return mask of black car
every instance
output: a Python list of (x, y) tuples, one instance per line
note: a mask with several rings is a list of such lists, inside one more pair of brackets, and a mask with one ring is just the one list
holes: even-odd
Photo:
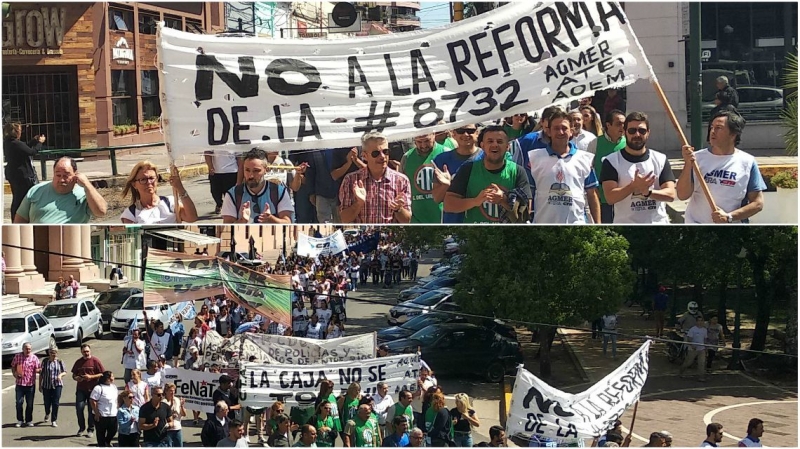
[(133, 287), (120, 287), (103, 292), (97, 295), (95, 301), (95, 305), (101, 313), (101, 319), (104, 330), (110, 331), (110, 326), (113, 313), (118, 309), (120, 309), (123, 304), (131, 295), (143, 293), (142, 289)]
[(430, 291), (445, 287), (450, 288), (454, 287), (457, 283), (457, 279), (453, 277), (442, 277), (433, 280), (423, 285), (418, 285), (401, 291), (398, 295), (397, 304), (414, 299), (419, 296)]
[(521, 346), (516, 339), (506, 337), (488, 328), (467, 323), (447, 323), (428, 326), (406, 338), (387, 343), (391, 354), (414, 353), (421, 347), (422, 358), (435, 373), (454, 375), (466, 373), (478, 374), (490, 382), (500, 382), (506, 373), (514, 373), (517, 365), (524, 362)]
[(430, 325), (446, 323), (462, 323), (467, 321), (463, 317), (447, 313), (432, 312), (427, 314), (420, 315), (411, 319), (400, 326), (394, 326), (380, 330), (377, 334), (377, 339), (379, 343), (385, 343), (399, 339), (406, 338)]

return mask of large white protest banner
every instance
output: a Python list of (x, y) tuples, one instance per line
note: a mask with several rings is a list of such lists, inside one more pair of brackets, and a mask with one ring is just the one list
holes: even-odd
[[(377, 340), (375, 332), (326, 340), (321, 340), (265, 334), (248, 333), (242, 334), (248, 340), (267, 354), (269, 359), (262, 361), (262, 363), (275, 363), (299, 365), (309, 365), (373, 359), (376, 357), (376, 350)], [(276, 362), (268, 362), (270, 358)]]
[(514, 1), (489, 13), (441, 27), (406, 33), (332, 40), (316, 39), (275, 39), (192, 34), (173, 30), (160, 23), (157, 38), (162, 110), (167, 143), (174, 157), (211, 150), (246, 151), (254, 146), (277, 150), (313, 149), (357, 146), (364, 131), (380, 131), (393, 141), (442, 130), (541, 109), (555, 103), (565, 103), (603, 89), (626, 86), (640, 79), (656, 79), (620, 5), (616, 2)]
[(649, 348), (652, 341), (648, 340), (629, 358), (619, 367), (587, 390), (578, 394), (569, 394), (552, 387), (521, 367), (518, 371), (512, 395), (511, 409), (507, 424), (507, 434), (516, 441), (529, 441), (532, 436), (551, 438), (557, 440), (583, 438), (592, 438), (606, 432), (628, 407), (638, 401), (649, 372)]
[(351, 382), (360, 382), (363, 395), (374, 395), (377, 391), (377, 383), (382, 382), (387, 384), (393, 397), (403, 389), (416, 391), (420, 363), (418, 354), (407, 354), (366, 360), (313, 365), (285, 365), (243, 364), (240, 378), (241, 384), (240, 401), (243, 405), (257, 408), (271, 406), (275, 401), (279, 400), (290, 406), (298, 405), (303, 406), (313, 405), (319, 390), (319, 382), (326, 379), (334, 383), (334, 394), (344, 393)]
[(301, 233), (298, 238), (297, 243), (297, 254), (301, 256), (314, 258), (323, 255), (335, 255), (347, 250), (348, 246), (343, 234), (340, 230), (333, 234), (322, 238), (315, 238)]
[(195, 410), (212, 413), (214, 408), (213, 399), (213, 393), (219, 385), (219, 378), (221, 374), (175, 368), (166, 366), (164, 373), (166, 383), (174, 383), (176, 386), (176, 396), (185, 399), (185, 408), (189, 410)]

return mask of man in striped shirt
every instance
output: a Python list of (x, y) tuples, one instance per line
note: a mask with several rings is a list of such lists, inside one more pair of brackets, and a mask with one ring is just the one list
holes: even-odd
[(410, 183), (407, 176), (388, 167), (389, 155), (388, 141), (383, 134), (375, 132), (365, 134), (362, 138), (363, 153), (367, 163), (366, 167), (345, 176), (339, 192), (340, 204), (340, 217), (342, 223), (373, 223), (377, 224), (394, 223), (409, 223), (411, 218), (411, 206)]
[[(22, 353), (16, 354), (12, 360), (11, 366), (13, 375), (16, 380), (15, 390), (16, 398), (16, 410), (17, 422), (16, 427), (33, 427), (33, 402), (35, 394), (35, 390), (36, 374), (41, 371), (41, 365), (39, 360), (32, 352), (32, 347), (30, 343), (24, 343)], [(23, 420), (23, 399), (26, 405), (25, 409), (24, 422)]]

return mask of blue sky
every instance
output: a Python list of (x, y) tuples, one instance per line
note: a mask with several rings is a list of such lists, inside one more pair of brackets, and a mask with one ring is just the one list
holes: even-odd
[(421, 8), (417, 13), (421, 21), (421, 27), (425, 29), (433, 28), (450, 23), (450, 2), (444, 2), (424, 1), (420, 4)]

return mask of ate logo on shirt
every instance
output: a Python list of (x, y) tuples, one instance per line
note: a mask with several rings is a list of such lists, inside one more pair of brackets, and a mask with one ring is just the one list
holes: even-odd
[(549, 205), (558, 206), (571, 206), (573, 202), (570, 188), (564, 181), (565, 178), (562, 170), (559, 169), (556, 174), (556, 183), (551, 184), (547, 201)]
[(717, 184), (730, 187), (735, 186), (738, 174), (736, 172), (720, 169), (714, 170), (704, 175), (705, 182), (708, 184)]
[(481, 211), (484, 217), (491, 221), (496, 222), (500, 220), (500, 206), (492, 203), (488, 201), (483, 202), (481, 207)]
[(417, 170), (414, 175), (414, 181), (416, 186), (419, 191), (423, 193), (428, 194), (432, 193), (433, 186), (434, 172), (434, 166), (431, 164), (422, 164)]

